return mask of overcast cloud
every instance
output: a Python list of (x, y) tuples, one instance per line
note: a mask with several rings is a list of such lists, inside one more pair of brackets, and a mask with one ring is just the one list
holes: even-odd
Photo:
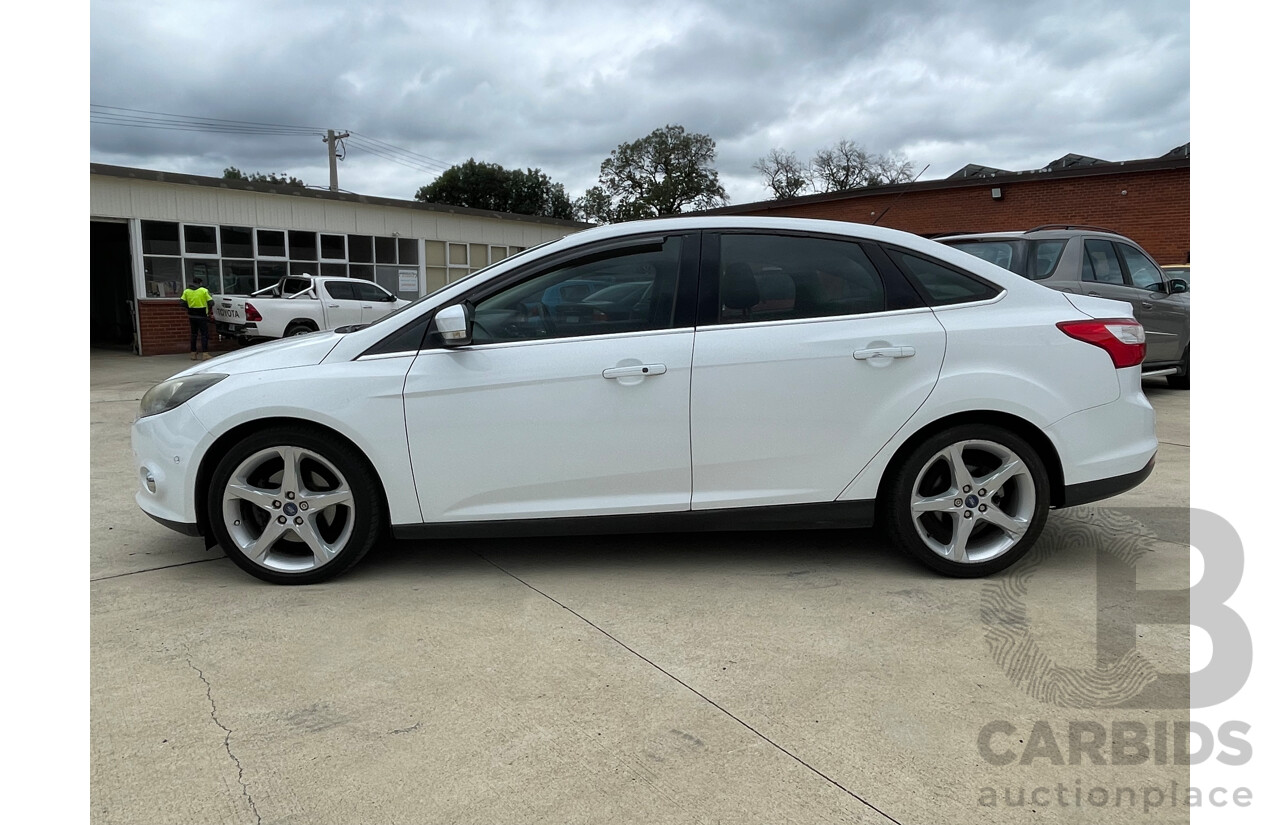
[[(1188, 3), (1121, 0), (1102, 2), (759, 2), (700, 0), (640, 3), (473, 0), (466, 2), (144, 2), (96, 0), (90, 5), (91, 105), (197, 117), (353, 131), (338, 177), (342, 190), (407, 200), (443, 168), (473, 158), (511, 168), (539, 168), (577, 197), (597, 181), (600, 164), (615, 147), (671, 123), (716, 140), (717, 168), (733, 204), (769, 197), (752, 165), (775, 146), (804, 158), (845, 138), (873, 152), (905, 155), (927, 179), (944, 178), (970, 162), (1014, 171), (1037, 168), (1070, 152), (1116, 161), (1156, 157), (1190, 140), (1190, 28)], [(314, 185), (328, 185), (327, 154), (318, 132), (295, 135), (241, 135), (93, 123), (90, 161), (215, 176), (231, 165), (247, 172), (286, 172)]]

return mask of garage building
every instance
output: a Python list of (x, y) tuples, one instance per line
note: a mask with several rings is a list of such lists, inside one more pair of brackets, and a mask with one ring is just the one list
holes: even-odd
[(189, 279), (200, 276), (213, 294), (245, 294), (275, 283), (281, 276), (303, 274), (362, 278), (374, 281), (402, 298), (413, 299), (519, 251), (591, 226), (585, 223), (283, 185), (180, 174), (91, 163), (90, 178), (91, 346), (129, 348), (144, 356), (188, 351), (188, 323), (180, 295)]

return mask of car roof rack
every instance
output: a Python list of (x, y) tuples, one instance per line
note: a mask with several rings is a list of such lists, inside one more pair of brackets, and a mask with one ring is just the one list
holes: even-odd
[(1079, 230), (1105, 232), (1111, 234), (1122, 234), (1113, 230), (1096, 226), (1075, 224), (1049, 224), (1039, 226), (1026, 230), (1024, 234), (1038, 231), (1051, 230)]

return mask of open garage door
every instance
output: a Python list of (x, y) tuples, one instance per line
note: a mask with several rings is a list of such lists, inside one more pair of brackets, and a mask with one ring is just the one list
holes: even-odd
[(136, 314), (128, 224), (123, 222), (91, 221), (90, 256), (90, 346), (108, 348), (132, 348), (137, 351), (135, 340)]

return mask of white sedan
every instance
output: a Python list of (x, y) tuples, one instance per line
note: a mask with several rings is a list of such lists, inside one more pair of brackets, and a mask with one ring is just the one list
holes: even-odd
[[(1131, 489), (1150, 474), (1157, 448), (1153, 411), (1140, 386), (1145, 334), (1127, 304), (1054, 291), (957, 250), (906, 233), (853, 223), (771, 218), (697, 217), (619, 224), (581, 232), (508, 258), (363, 328), (280, 341), (200, 363), (148, 391), (131, 435), (139, 473), (138, 505), (158, 522), (221, 546), (235, 563), (260, 579), (283, 584), (319, 582), (351, 568), (384, 534), (400, 538), (883, 525), (896, 544), (938, 572), (959, 576), (981, 576), (1011, 565), (1037, 541), (1050, 509), (1096, 500)], [(647, 299), (608, 313), (588, 301), (544, 303), (543, 296), (569, 280), (646, 285)]]

